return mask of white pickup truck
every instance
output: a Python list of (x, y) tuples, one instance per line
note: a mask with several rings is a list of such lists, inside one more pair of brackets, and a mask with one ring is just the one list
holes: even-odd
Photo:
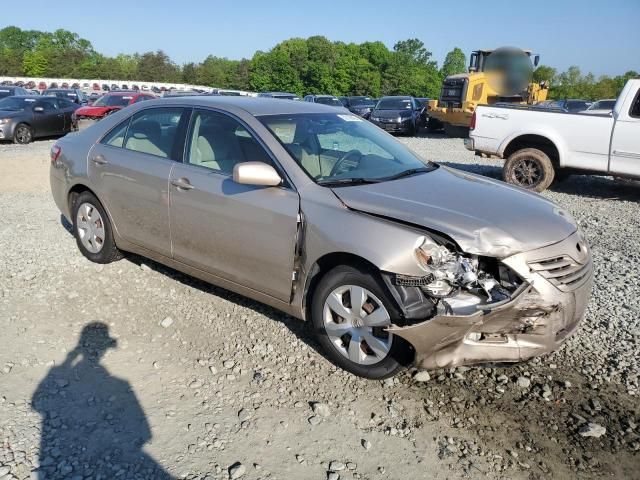
[(520, 106), (479, 106), (474, 113), (471, 123), (469, 138), (465, 140), (465, 147), (479, 154), (487, 154), (506, 159), (503, 169), (503, 179), (507, 182), (538, 192), (545, 190), (555, 179), (571, 174), (594, 174), (633, 178), (640, 178), (640, 79), (632, 79), (627, 82), (617, 101), (611, 114), (593, 115), (578, 113), (568, 113), (541, 108)]

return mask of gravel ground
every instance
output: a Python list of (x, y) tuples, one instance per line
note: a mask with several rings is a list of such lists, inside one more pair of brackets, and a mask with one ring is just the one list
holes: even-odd
[[(603, 177), (573, 177), (544, 194), (570, 211), (582, 225), (592, 245), (596, 276), (594, 294), (581, 329), (559, 352), (511, 368), (460, 368), (417, 374), (411, 370), (385, 382), (363, 381), (337, 369), (325, 359), (303, 323), (267, 307), (134, 256), (102, 267), (82, 258), (49, 195), (47, 154), (53, 141), (44, 140), (28, 146), (0, 144), (0, 479), (57, 478), (71, 479), (154, 478), (223, 479), (418, 479), (483, 478), (526, 479), (553, 478), (640, 478), (640, 426), (638, 348), (640, 341), (640, 246), (639, 187)], [(476, 158), (462, 147), (462, 140), (431, 136), (400, 139), (424, 157), (492, 177), (500, 176), (500, 161)]]

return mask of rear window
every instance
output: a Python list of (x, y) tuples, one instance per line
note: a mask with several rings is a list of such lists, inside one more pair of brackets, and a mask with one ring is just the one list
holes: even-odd
[(630, 112), (630, 116), (637, 118), (640, 118), (640, 90), (639, 90), (636, 95), (634, 103), (632, 105)]
[(97, 100), (93, 105), (96, 106), (120, 106), (122, 107), (127, 106), (133, 97), (130, 95), (105, 95)]

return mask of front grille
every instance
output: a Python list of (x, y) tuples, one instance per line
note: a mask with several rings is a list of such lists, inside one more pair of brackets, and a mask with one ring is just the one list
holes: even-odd
[(559, 289), (563, 291), (571, 291), (577, 288), (587, 281), (591, 273), (592, 263), (590, 258), (586, 263), (582, 264), (577, 262), (567, 255), (529, 262), (529, 267), (534, 271), (538, 273)]
[(439, 102), (440, 105), (445, 105), (450, 108), (458, 108), (461, 106), (463, 93), (465, 82), (463, 79), (458, 79), (454, 80), (446, 80), (442, 86)]

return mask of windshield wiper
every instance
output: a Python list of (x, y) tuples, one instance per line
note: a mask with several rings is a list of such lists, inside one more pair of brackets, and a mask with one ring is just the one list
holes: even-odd
[(422, 167), (418, 168), (414, 168), (406, 170), (394, 175), (378, 179), (378, 181), (388, 181), (406, 177), (421, 173), (429, 172), (434, 170), (435, 168)]
[(330, 179), (317, 181), (318, 185), (325, 186), (337, 186), (356, 185), (376, 183), (380, 181), (379, 179), (365, 178), (342, 178), (338, 179)]

